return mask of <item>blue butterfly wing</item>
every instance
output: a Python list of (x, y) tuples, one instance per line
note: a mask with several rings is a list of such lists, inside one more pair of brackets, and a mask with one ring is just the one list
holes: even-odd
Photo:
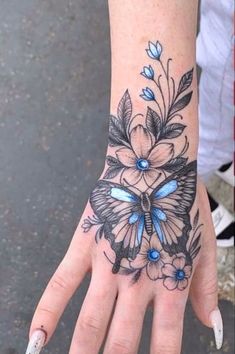
[(130, 189), (118, 184), (111, 182), (102, 180), (98, 182), (96, 187), (92, 193), (90, 199), (90, 203), (94, 212), (104, 224), (104, 235), (110, 242), (112, 248), (115, 252), (117, 257), (122, 258), (129, 258), (134, 259), (139, 251), (144, 229), (144, 217), (142, 211), (139, 197), (132, 191)]
[(195, 199), (197, 175), (196, 172), (196, 162), (191, 162), (181, 170), (173, 174), (160, 184), (150, 195), (151, 203), (151, 215), (154, 229), (162, 244), (165, 245), (165, 249), (169, 251), (174, 249), (174, 252), (180, 252), (185, 245), (187, 235), (191, 228), (190, 221), (190, 216), (189, 214)]

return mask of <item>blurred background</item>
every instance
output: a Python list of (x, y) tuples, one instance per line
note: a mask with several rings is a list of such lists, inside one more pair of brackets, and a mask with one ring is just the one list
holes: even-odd
[[(105, 0), (84, 1), (80, 0), (0, 0), (0, 203), (0, 354), (17, 354), (24, 353), (28, 338), (28, 330), (34, 309), (47, 282), (63, 256), (72, 236), (88, 196), (102, 168), (106, 144), (109, 107), (110, 65), (110, 48), (107, 4)], [(221, 353), (234, 354), (234, 298), (233, 249), (220, 249), (218, 256), (220, 295), (220, 306), (224, 317), (225, 335), (224, 345)], [(45, 353), (67, 353), (75, 322), (89, 282), (87, 278), (70, 303)], [(202, 326), (194, 316), (189, 305), (187, 309), (182, 354), (217, 354), (214, 344), (212, 331)], [(210, 181), (209, 188), (212, 194), (220, 199), (228, 208), (232, 209), (232, 190), (215, 177)], [(151, 310), (146, 315), (143, 335), (139, 354), (148, 353), (151, 322)]]

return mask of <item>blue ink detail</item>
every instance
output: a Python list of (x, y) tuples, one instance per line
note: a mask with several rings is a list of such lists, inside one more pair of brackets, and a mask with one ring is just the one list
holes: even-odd
[(138, 221), (139, 217), (139, 214), (137, 213), (133, 213), (129, 218), (128, 222), (130, 223), (128, 224), (133, 224)]
[(178, 187), (178, 184), (176, 180), (172, 180), (170, 181), (164, 185), (155, 193), (155, 196), (158, 200), (159, 199), (163, 198), (176, 191)]
[(149, 101), (153, 101), (155, 100), (155, 96), (153, 91), (149, 88), (147, 87), (141, 91), (144, 92), (139, 96), (142, 97), (144, 100)]
[(144, 216), (141, 216), (140, 221), (139, 219), (138, 230), (137, 235), (138, 243), (140, 244), (141, 242), (144, 229)]
[(160, 225), (159, 219), (153, 214), (152, 215), (152, 219), (154, 226), (156, 232), (158, 236), (161, 243), (164, 241), (164, 235)]
[(179, 269), (179, 271), (178, 269), (175, 276), (178, 281), (184, 280), (185, 278), (185, 274), (184, 270)]
[(142, 75), (146, 78), (152, 80), (154, 79), (154, 71), (151, 65), (148, 66), (150, 67), (144, 66), (142, 73), (141, 71), (141, 75)]
[(146, 51), (149, 57), (153, 59), (160, 60), (160, 58), (162, 51), (162, 47), (158, 40), (155, 44), (151, 42), (149, 42), (149, 47)]
[(166, 216), (165, 212), (158, 208), (154, 208), (153, 207), (152, 212), (158, 219), (162, 221), (166, 221), (167, 220), (167, 216)]
[(137, 199), (133, 194), (126, 192), (126, 191), (116, 187), (112, 187), (114, 188), (111, 188), (111, 196), (116, 199), (120, 201), (129, 202), (136, 202), (137, 200)]
[(160, 258), (160, 252), (158, 250), (154, 249), (149, 249), (147, 253), (148, 260), (152, 262), (155, 262), (159, 260)]
[(136, 163), (137, 170), (138, 169), (142, 171), (148, 170), (150, 165), (148, 160), (144, 159), (138, 159)]

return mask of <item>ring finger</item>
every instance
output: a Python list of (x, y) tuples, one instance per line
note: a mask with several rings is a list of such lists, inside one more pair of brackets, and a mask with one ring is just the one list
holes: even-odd
[(188, 293), (185, 289), (185, 294), (176, 290), (177, 291), (170, 292), (164, 289), (162, 289), (160, 293), (155, 297), (154, 302), (154, 311), (152, 331), (151, 348), (151, 354), (180, 354), (181, 350), (181, 346), (183, 330), (183, 324), (184, 314)]

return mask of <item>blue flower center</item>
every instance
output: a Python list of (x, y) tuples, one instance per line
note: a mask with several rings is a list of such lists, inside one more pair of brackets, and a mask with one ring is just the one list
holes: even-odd
[(140, 170), (145, 171), (143, 170), (147, 170), (149, 169), (149, 165), (150, 165), (148, 160), (144, 159), (138, 159), (136, 163), (137, 168)]
[(185, 274), (184, 270), (179, 270), (181, 269), (177, 270), (176, 275), (176, 279), (179, 280), (179, 281), (184, 279), (185, 278)]
[(160, 256), (160, 252), (155, 249), (149, 249), (147, 253), (148, 260), (152, 262), (155, 262), (159, 260)]

